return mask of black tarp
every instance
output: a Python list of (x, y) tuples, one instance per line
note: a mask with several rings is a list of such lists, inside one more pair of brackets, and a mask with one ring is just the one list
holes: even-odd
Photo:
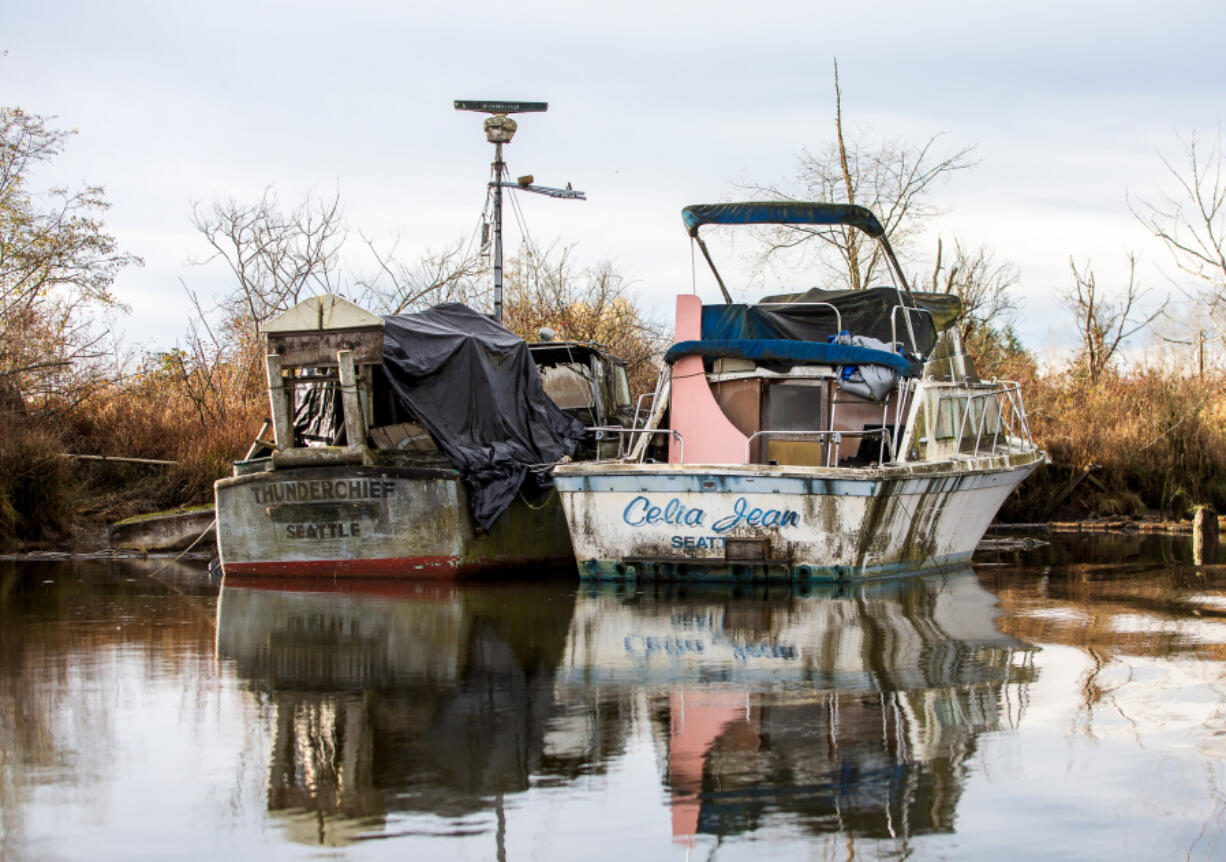
[[(920, 311), (894, 311), (900, 304), (898, 292), (894, 288), (878, 287), (861, 290), (832, 291), (814, 288), (802, 293), (786, 294), (765, 297), (756, 305), (705, 305), (702, 314), (702, 336), (704, 340), (783, 339), (824, 342), (831, 336), (837, 336), (839, 328), (835, 314), (826, 306), (812, 303), (828, 303), (838, 308), (842, 330), (854, 336), (867, 336), (886, 343), (901, 341), (906, 351), (926, 357), (933, 348), (938, 333), (956, 321), (961, 309), (958, 297), (944, 294), (912, 293)], [(903, 317), (904, 313), (910, 315), (917, 342), (913, 349)], [(761, 303), (781, 303), (764, 307)]]
[(565, 414), (545, 395), (527, 344), (519, 337), (462, 304), (450, 303), (423, 312), (385, 317), (383, 369), (399, 401), (428, 429), (439, 447), (457, 468), (467, 489), (474, 520), (488, 531), (524, 485), (531, 493), (548, 489), (553, 483), (547, 467), (573, 453), (584, 432), (583, 425)]

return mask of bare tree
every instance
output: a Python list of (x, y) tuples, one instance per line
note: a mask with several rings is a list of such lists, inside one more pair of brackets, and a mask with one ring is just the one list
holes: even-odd
[[(895, 249), (902, 255), (921, 230), (925, 219), (939, 212), (926, 198), (935, 183), (974, 164), (972, 146), (944, 154), (938, 153), (938, 134), (917, 147), (900, 139), (872, 145), (859, 137), (848, 139), (843, 121), (837, 59), (834, 66), (835, 139), (816, 154), (804, 148), (798, 157), (799, 171), (789, 191), (779, 185), (747, 185), (742, 188), (773, 200), (838, 202), (863, 205), (878, 215)], [(799, 266), (811, 252), (830, 273), (836, 284), (856, 289), (867, 287), (884, 263), (877, 243), (868, 245), (855, 227), (794, 226), (774, 227), (763, 232), (765, 247), (759, 261), (764, 266), (781, 259)]]
[(1070, 257), (1074, 286), (1061, 292), (1061, 298), (1066, 307), (1075, 314), (1081, 344), (1078, 359), (1092, 385), (1096, 385), (1114, 360), (1122, 342), (1150, 324), (1164, 311), (1165, 300), (1152, 314), (1137, 320), (1137, 307), (1148, 291), (1140, 289), (1136, 281), (1136, 256), (1130, 252), (1128, 256), (1129, 272), (1127, 285), (1122, 297), (1110, 300), (1097, 285), (1095, 275), (1088, 263), (1080, 269)]
[(339, 274), (339, 252), (346, 236), (338, 190), (330, 197), (316, 198), (311, 193), (290, 210), (283, 210), (271, 186), (255, 202), (241, 203), (232, 198), (204, 207), (197, 203), (193, 209), (194, 224), (213, 251), (206, 257), (189, 261), (200, 266), (220, 258), (229, 267), (235, 282), (218, 305), (231, 322), (242, 321), (254, 334), (262, 323), (310, 295), (342, 292)]
[(471, 253), (464, 238), (439, 251), (429, 249), (415, 265), (406, 264), (395, 257), (400, 239), (395, 239), (387, 253), (380, 252), (372, 240), (363, 234), (363, 239), (378, 264), (379, 276), (360, 282), (368, 304), (394, 314), (421, 309), (445, 302), (460, 302), (472, 305), (484, 302), (493, 288), (479, 277), (487, 270), (480, 253)]
[(946, 266), (943, 261), (943, 241), (938, 237), (936, 259), (931, 279), (931, 290), (935, 293), (953, 294), (960, 298), (962, 306), (960, 329), (963, 342), (968, 343), (986, 329), (1006, 330), (1012, 323), (1017, 306), (1010, 293), (1019, 283), (1018, 269), (1014, 263), (997, 261), (992, 249), (983, 243), (976, 248), (965, 247), (961, 240), (954, 237), (954, 259)]
[(1193, 279), (1192, 286), (1180, 289), (1204, 310), (1203, 320), (1222, 342), (1226, 343), (1226, 185), (1221, 130), (1207, 151), (1195, 132), (1188, 138), (1179, 138), (1183, 151), (1183, 167), (1176, 167), (1164, 156), (1160, 156), (1178, 192), (1161, 191), (1156, 202), (1129, 198), (1129, 207), (1136, 218), (1165, 245), (1178, 271)]

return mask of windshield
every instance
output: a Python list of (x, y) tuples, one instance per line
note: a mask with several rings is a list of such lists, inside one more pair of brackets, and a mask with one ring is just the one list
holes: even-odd
[(585, 408), (594, 406), (594, 393), (585, 368), (580, 363), (568, 363), (551, 366), (546, 366), (539, 369), (544, 390), (547, 396), (559, 407), (563, 409)]

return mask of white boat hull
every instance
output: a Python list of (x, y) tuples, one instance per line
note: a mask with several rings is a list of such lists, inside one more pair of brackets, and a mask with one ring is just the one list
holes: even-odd
[(712, 580), (763, 578), (774, 580), (837, 580), (926, 570), (967, 561), (1004, 500), (1043, 459), (1037, 452), (932, 464), (891, 466), (858, 470), (731, 465), (607, 463), (560, 465), (554, 477), (565, 510), (581, 578), (649, 577)]

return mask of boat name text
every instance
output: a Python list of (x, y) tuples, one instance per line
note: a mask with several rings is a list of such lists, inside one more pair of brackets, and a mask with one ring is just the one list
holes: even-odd
[(382, 479), (287, 481), (256, 486), (253, 490), (255, 502), (259, 504), (289, 502), (299, 502), (333, 500), (380, 499), (393, 496), (395, 481)]
[(677, 656), (706, 654), (714, 648), (731, 646), (733, 659), (739, 664), (745, 664), (751, 659), (772, 659), (795, 660), (799, 657), (799, 651), (794, 645), (773, 643), (761, 644), (746, 644), (736, 643), (721, 635), (708, 642), (702, 638), (687, 638), (663, 636), (625, 636), (624, 641), (624, 651), (630, 657), (636, 659), (651, 659), (654, 655)]
[[(660, 524), (675, 526), (707, 526), (708, 514), (703, 508), (686, 506), (675, 496), (662, 506), (654, 504), (647, 496), (636, 496), (623, 510), (623, 520), (627, 525), (635, 527)], [(732, 513), (719, 518), (710, 524), (709, 529), (716, 533), (725, 533), (742, 524), (751, 527), (779, 527), (798, 526), (800, 519), (799, 512), (787, 509), (760, 508), (751, 505), (745, 497), (738, 497), (732, 505)]]

